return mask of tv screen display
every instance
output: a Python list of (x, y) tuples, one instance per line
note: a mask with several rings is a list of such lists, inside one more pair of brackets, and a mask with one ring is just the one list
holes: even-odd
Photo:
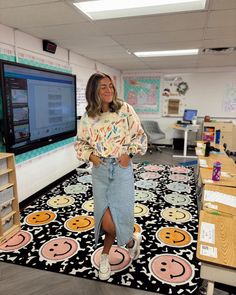
[(48, 70), (5, 61), (1, 61), (1, 91), (3, 103), (3, 117), (4, 123), (3, 132), (3, 136), (6, 146), (6, 151), (18, 154), (58, 141), (71, 137), (76, 135), (77, 129), (76, 102), (76, 79), (75, 75)]
[(191, 109), (186, 109), (184, 110), (183, 121), (190, 122), (194, 119), (193, 118), (197, 116), (197, 110)]

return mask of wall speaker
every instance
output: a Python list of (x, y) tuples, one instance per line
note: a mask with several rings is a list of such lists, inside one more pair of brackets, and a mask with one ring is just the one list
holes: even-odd
[(55, 54), (57, 46), (56, 44), (48, 40), (43, 40), (43, 50), (51, 53)]

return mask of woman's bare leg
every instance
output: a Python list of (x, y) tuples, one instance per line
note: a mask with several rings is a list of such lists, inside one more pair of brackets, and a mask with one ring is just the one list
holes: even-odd
[(105, 233), (104, 247), (103, 248), (102, 254), (109, 254), (110, 249), (114, 242), (116, 234), (115, 227), (110, 210), (111, 209), (107, 208), (103, 216), (102, 221), (102, 227)]

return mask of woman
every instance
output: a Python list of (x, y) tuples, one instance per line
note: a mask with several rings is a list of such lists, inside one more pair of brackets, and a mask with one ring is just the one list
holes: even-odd
[(80, 121), (79, 130), (75, 147), (78, 159), (93, 162), (92, 175), (92, 180), (94, 200), (95, 236), (95, 246), (97, 245), (99, 237), (103, 234), (105, 234), (104, 244), (100, 260), (99, 277), (102, 280), (107, 280), (110, 276), (109, 252), (116, 237), (118, 245), (127, 245), (130, 255), (132, 259), (137, 259), (140, 252), (141, 235), (133, 235), (134, 211), (134, 179), (131, 159), (134, 154), (145, 154), (147, 147), (147, 138), (142, 128), (138, 117), (131, 106), (117, 98), (117, 92), (111, 78), (107, 74), (99, 73), (95, 73), (89, 78), (86, 89), (86, 97), (87, 103), (86, 112)]

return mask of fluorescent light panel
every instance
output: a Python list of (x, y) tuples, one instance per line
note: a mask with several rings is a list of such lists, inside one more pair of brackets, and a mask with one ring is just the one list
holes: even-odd
[(176, 50), (158, 51), (140, 52), (134, 52), (134, 54), (138, 57), (155, 57), (172, 56), (178, 56), (193, 55), (197, 55), (199, 51), (199, 49), (186, 49), (182, 50)]
[(199, 10), (205, 9), (206, 4), (206, 0), (142, 0), (97, 0), (95, 1), (74, 2), (73, 4), (80, 10), (90, 18), (94, 20), (109, 19), (116, 18), (137, 16), (146, 15), (150, 15), (166, 13)]

